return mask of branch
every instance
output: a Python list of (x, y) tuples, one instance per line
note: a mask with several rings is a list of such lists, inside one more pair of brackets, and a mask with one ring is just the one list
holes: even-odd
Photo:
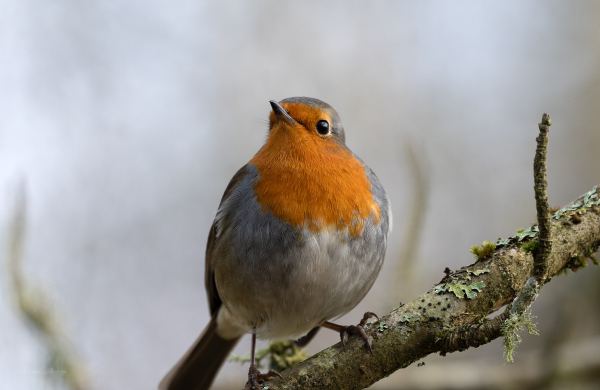
[[(541, 288), (537, 281), (544, 280), (547, 284), (555, 276), (568, 269), (582, 268), (600, 245), (600, 193), (596, 187), (550, 217), (546, 194), (545, 173), (545, 162), (549, 117), (544, 115), (540, 128), (535, 163), (536, 195), (539, 223), (505, 240), (498, 240), (493, 254), (455, 272), (448, 273), (439, 284), (413, 301), (394, 310), (378, 322), (368, 325), (366, 330), (374, 348), (372, 358), (362, 340), (356, 337), (351, 338), (344, 351), (339, 343), (322, 351), (298, 365), (282, 372), (283, 378), (276, 378), (263, 384), (270, 389), (362, 389), (432, 353), (444, 354), (486, 344), (503, 334), (502, 329), (511, 315), (523, 315)], [(491, 320), (485, 317), (508, 304), (502, 314)], [(534, 243), (538, 239), (538, 248)]]
[(546, 167), (546, 161), (548, 138), (549, 128), (551, 124), (549, 115), (543, 114), (542, 121), (539, 125), (539, 135), (536, 139), (537, 143), (537, 147), (534, 162), (534, 185), (539, 233), (540, 231), (534, 265), (534, 275), (539, 283), (543, 283), (546, 278), (548, 270), (547, 259), (551, 251), (552, 243), (550, 232), (551, 228), (550, 211), (547, 194)]

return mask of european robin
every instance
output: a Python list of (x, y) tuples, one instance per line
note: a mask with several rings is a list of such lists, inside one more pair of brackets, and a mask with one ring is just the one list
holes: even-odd
[(383, 263), (392, 217), (388, 199), (376, 174), (346, 147), (344, 129), (338, 114), (331, 106), (317, 99), (304, 97), (293, 97), (278, 102), (270, 101), (271, 108), (268, 139), (255, 156), (235, 174), (224, 193), (209, 234), (205, 262), (205, 282), (212, 319), (195, 343), (161, 382), (160, 389), (169, 390), (208, 389), (222, 365), (240, 338), (247, 333), (252, 333), (252, 356), (246, 389), (260, 389), (259, 382), (279, 374), (273, 371), (262, 375), (256, 368), (254, 358), (256, 337), (267, 339), (286, 339), (297, 338), (320, 326), (339, 331), (343, 344), (352, 332), (361, 335), (371, 351), (371, 347), (363, 327), (373, 313), (367, 312), (358, 326), (342, 326), (327, 322), (349, 312), (363, 299), (374, 283)]

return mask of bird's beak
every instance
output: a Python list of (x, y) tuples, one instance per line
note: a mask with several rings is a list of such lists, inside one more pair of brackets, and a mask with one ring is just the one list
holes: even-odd
[(295, 123), (295, 121), (281, 105), (275, 101), (271, 99), (270, 103), (277, 122), (281, 121), (282, 120), (289, 125), (291, 125)]

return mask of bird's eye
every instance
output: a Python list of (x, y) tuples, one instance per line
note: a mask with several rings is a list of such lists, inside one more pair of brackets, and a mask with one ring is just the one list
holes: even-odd
[(321, 120), (317, 122), (316, 127), (318, 133), (322, 135), (327, 135), (329, 132), (330, 131), (329, 124), (328, 122), (324, 120)]

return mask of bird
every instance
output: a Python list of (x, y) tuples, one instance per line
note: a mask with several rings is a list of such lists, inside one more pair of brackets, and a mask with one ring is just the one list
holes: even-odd
[(270, 100), (269, 130), (265, 143), (252, 159), (235, 174), (226, 188), (209, 233), (205, 257), (205, 283), (211, 316), (209, 323), (193, 345), (158, 385), (160, 390), (182, 390), (209, 389), (220, 368), (243, 335), (252, 333), (251, 362), (245, 389), (258, 388), (260, 382), (281, 375), (273, 370), (263, 374), (256, 368), (254, 355), (256, 339), (297, 339), (308, 333), (309, 339), (320, 326), (339, 332), (343, 345), (351, 334), (357, 334), (363, 338), (372, 356), (372, 347), (363, 328), (370, 317), (377, 317), (374, 313), (368, 311), (358, 325), (344, 326), (330, 322), (349, 312), (364, 298), (374, 283), (382, 267), (387, 245), (387, 236), (392, 226), (390, 202), (381, 183), (373, 171), (345, 145), (345, 130), (336, 110), (322, 100), (306, 97), (293, 97), (278, 101)]

